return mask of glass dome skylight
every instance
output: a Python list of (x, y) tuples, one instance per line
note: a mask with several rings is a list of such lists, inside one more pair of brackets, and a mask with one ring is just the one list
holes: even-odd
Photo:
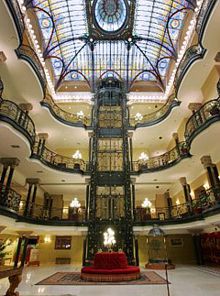
[(127, 16), (127, 8), (125, 0), (96, 0), (94, 4), (94, 12), (96, 21), (100, 29), (107, 32), (116, 32), (122, 28), (126, 22)]
[[(92, 90), (96, 81), (108, 73), (112, 73), (127, 83), (127, 89), (131, 88), (136, 80), (156, 82), (162, 91), (165, 90), (171, 63), (176, 61), (178, 57), (178, 50), (181, 46), (180, 39), (184, 23), (189, 23), (192, 14), (187, 13), (196, 9), (196, 0), (135, 0), (133, 15), (130, 10), (131, 1), (125, 0), (32, 0), (30, 9), (34, 10), (43, 37), (39, 44), (41, 44), (44, 60), (50, 60), (53, 70), (53, 79), (56, 90), (65, 81), (85, 81)], [(134, 17), (129, 33), (130, 38), (111, 39), (111, 37), (121, 33), (129, 21), (130, 16)], [(91, 39), (90, 32), (91, 27), (103, 32), (104, 38), (98, 33)]]

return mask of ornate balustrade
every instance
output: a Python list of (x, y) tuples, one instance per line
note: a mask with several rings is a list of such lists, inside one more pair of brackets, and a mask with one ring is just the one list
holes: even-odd
[(86, 116), (79, 115), (68, 112), (59, 107), (53, 100), (50, 95), (46, 95), (44, 99), (41, 101), (41, 105), (48, 108), (52, 115), (58, 120), (67, 125), (79, 127), (86, 127), (91, 125), (91, 118), (90, 118)]
[[(147, 225), (155, 223), (162, 224), (168, 224), (192, 222), (216, 214), (220, 213), (220, 187), (211, 188), (203, 192), (198, 199), (194, 199), (191, 203), (185, 203), (168, 207), (146, 208), (136, 208), (134, 212), (134, 225)], [(50, 209), (41, 204), (37, 204), (28, 203), (28, 207), (26, 209), (26, 201), (20, 199), (20, 195), (10, 188), (9, 200), (7, 205), (0, 205), (0, 214), (11, 217), (16, 218), (17, 221), (22, 221), (36, 224), (49, 225), (76, 225), (80, 226), (87, 225), (86, 210), (85, 208), (79, 208), (79, 209), (68, 207), (53, 207)], [(13, 196), (13, 199), (10, 197)]]
[(38, 159), (44, 164), (50, 167), (61, 170), (61, 171), (72, 172), (81, 172), (79, 173), (87, 172), (89, 169), (89, 163), (81, 159), (76, 159), (58, 154), (55, 152), (51, 150), (46, 147), (43, 147), (43, 149), (39, 149), (39, 143), (40, 142), (36, 141), (33, 147), (31, 158), (35, 158)]
[(143, 114), (143, 118), (140, 120), (136, 120), (135, 117), (130, 117), (129, 122), (130, 126), (129, 128), (135, 129), (141, 127), (151, 126), (156, 124), (162, 121), (169, 115), (173, 108), (180, 105), (182, 103), (176, 99), (174, 95), (171, 95), (167, 101), (161, 108), (154, 112), (144, 115)]
[(174, 165), (181, 160), (188, 157), (191, 157), (188, 147), (186, 142), (180, 142), (179, 144), (169, 151), (161, 155), (150, 158), (148, 160), (144, 161), (140, 160), (136, 161), (133, 162), (132, 165), (131, 169), (132, 173), (139, 173), (137, 174), (143, 173), (157, 171), (167, 168), (168, 168)]
[(205, 191), (200, 195), (198, 199), (194, 199), (191, 203), (185, 203), (168, 207), (146, 208), (136, 208), (134, 213), (135, 219), (135, 225), (143, 225), (151, 223), (162, 223), (160, 224), (173, 223), (190, 222), (198, 219), (202, 219), (207, 216), (215, 214), (220, 212), (220, 186), (215, 188), (211, 188)]
[(28, 114), (21, 109), (18, 105), (11, 101), (2, 99), (1, 101), (0, 99), (0, 120), (4, 121), (11, 124), (14, 128), (21, 132), (26, 136), (32, 146), (34, 142), (36, 134), (35, 131), (35, 126), (32, 120)]
[(79, 173), (83, 174), (89, 170), (89, 166), (88, 162), (86, 162), (80, 159), (75, 159), (57, 154), (44, 146), (43, 149), (38, 149), (40, 143), (36, 139), (35, 127), (34, 123), (28, 114), (21, 109), (18, 105), (11, 101), (2, 99), (0, 102), (0, 120), (1, 120), (10, 124), (17, 130), (26, 136), (29, 141), (32, 152), (31, 157), (40, 160), (44, 164), (55, 169), (63, 171), (75, 173)]
[(209, 101), (205, 103), (202, 107), (191, 116), (187, 122), (185, 127), (185, 131), (184, 135), (187, 143), (190, 145), (192, 141), (199, 133), (205, 129), (211, 124), (215, 122), (220, 120), (220, 98), (217, 98), (219, 99)]
[(8, 189), (3, 185), (0, 184), (0, 205), (8, 208), (14, 211), (18, 212), (19, 208), (19, 206), (21, 199), (21, 195), (16, 192), (16, 191), (11, 188), (8, 188)]

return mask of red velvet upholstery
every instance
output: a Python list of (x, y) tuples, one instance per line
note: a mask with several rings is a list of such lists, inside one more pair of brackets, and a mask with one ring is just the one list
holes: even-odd
[(127, 268), (128, 266), (128, 264), (126, 256), (124, 252), (101, 252), (103, 253), (98, 253), (95, 255), (94, 262), (94, 268), (97, 269), (120, 269)]
[(140, 278), (140, 271), (139, 267), (133, 266), (128, 266), (127, 258), (124, 252), (102, 252), (95, 255), (94, 261), (94, 265), (87, 267), (83, 267), (81, 271), (81, 279), (88, 281), (96, 281), (103, 282), (101, 281), (114, 282), (118, 282), (122, 281), (135, 280)]
[(92, 267), (83, 267), (81, 271), (83, 273), (100, 274), (127, 274), (136, 273), (140, 272), (140, 271), (139, 267), (133, 266), (129, 266), (125, 268), (107, 269), (99, 269)]

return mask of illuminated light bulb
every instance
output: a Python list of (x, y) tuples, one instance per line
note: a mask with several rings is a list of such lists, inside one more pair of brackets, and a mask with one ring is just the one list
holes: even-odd
[(81, 205), (78, 200), (79, 199), (75, 198), (71, 201), (70, 206), (72, 208), (80, 208), (81, 206)]
[(82, 159), (82, 155), (80, 151), (78, 150), (71, 156), (75, 159)]
[(149, 200), (150, 199), (146, 198), (145, 199), (142, 204), (141, 203), (142, 208), (151, 208), (152, 204)]
[(147, 161), (149, 159), (148, 155), (144, 152), (142, 152), (139, 157), (139, 160), (143, 161)]

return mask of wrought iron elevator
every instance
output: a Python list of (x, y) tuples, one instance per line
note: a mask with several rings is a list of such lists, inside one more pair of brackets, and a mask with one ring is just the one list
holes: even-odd
[(103, 234), (109, 226), (115, 230), (116, 243), (115, 249), (122, 249), (127, 255), (130, 264), (134, 263), (133, 230), (133, 220), (131, 191), (130, 168), (129, 160), (128, 137), (128, 120), (127, 99), (121, 82), (112, 78), (101, 80), (97, 89), (93, 110), (93, 128), (94, 130), (91, 141), (91, 178), (88, 202), (88, 232), (86, 256), (86, 260), (91, 260), (99, 248), (103, 248)]

